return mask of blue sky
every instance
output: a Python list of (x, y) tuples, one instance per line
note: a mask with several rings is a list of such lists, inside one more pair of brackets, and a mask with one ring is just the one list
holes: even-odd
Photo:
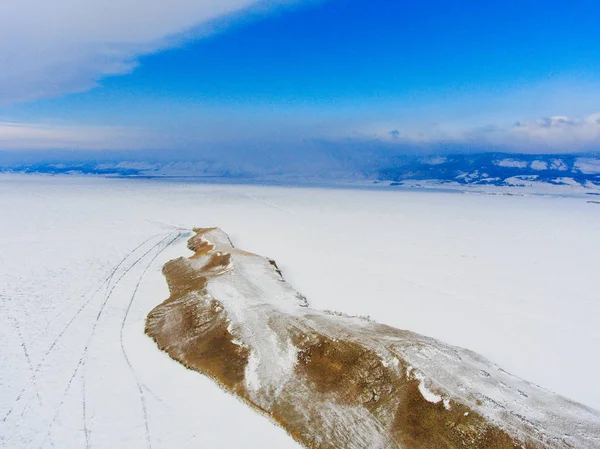
[[(600, 4), (594, 1), (546, 2), (528, 0), (504, 2), (444, 1), (319, 0), (266, 2), (239, 0), (192, 2), (185, 0), (171, 2), (176, 12), (136, 0), (122, 2), (90, 0), (86, 11), (73, 15), (74, 0), (59, 0), (46, 12), (22, 7), (18, 0), (8, 0), (9, 6), (0, 7), (0, 46), (0, 147), (6, 149), (99, 149), (210, 150), (246, 144), (280, 146), (283, 151), (299, 151), (307, 141), (328, 141), (341, 146), (380, 143), (404, 149), (504, 149), (528, 152), (597, 151), (600, 145)], [(116, 10), (104, 7), (114, 2)]]

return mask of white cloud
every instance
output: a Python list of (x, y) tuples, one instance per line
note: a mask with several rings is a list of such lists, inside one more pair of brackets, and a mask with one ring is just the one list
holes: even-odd
[[(258, 0), (15, 0), (1, 0), (0, 5), (0, 104), (33, 99), (89, 89), (103, 76), (127, 73), (135, 67), (137, 56), (164, 48), (174, 43), (174, 36), (265, 1)], [(282, 0), (275, 3), (284, 3), (290, 0)]]
[(139, 148), (139, 130), (127, 128), (104, 126), (76, 126), (56, 124), (39, 124), (8, 122), (0, 122), (0, 150), (13, 150), (28, 149), (32, 150), (45, 149), (84, 149), (88, 150), (135, 149)]
[[(581, 118), (555, 117), (519, 123), (513, 126), (480, 126), (474, 129), (467, 126), (460, 127), (442, 122), (425, 125), (408, 125), (399, 127), (389, 123), (362, 126), (344, 126), (343, 121), (318, 126), (311, 121), (305, 123), (299, 119), (290, 125), (289, 120), (279, 121), (271, 117), (256, 120), (236, 118), (237, 122), (234, 133), (230, 121), (223, 122), (219, 114), (214, 117), (175, 126), (170, 125), (134, 127), (84, 125), (51, 122), (31, 123), (0, 122), (0, 150), (35, 149), (144, 149), (159, 150), (246, 145), (250, 143), (275, 143), (284, 148), (300, 148), (314, 141), (322, 141), (337, 145), (367, 146), (372, 143), (382, 143), (389, 147), (423, 152), (504, 151), (522, 153), (555, 153), (600, 152), (600, 113)], [(553, 170), (564, 170), (567, 166), (556, 158), (549, 167)], [(507, 159), (498, 163), (505, 166), (528, 165)], [(546, 164), (533, 161), (532, 168), (542, 170), (549, 168)], [(438, 159), (433, 158), (427, 161), (432, 164), (439, 163)]]
[(600, 151), (600, 112), (581, 118), (575, 118), (563, 116), (556, 116), (521, 122), (514, 125), (504, 125), (492, 124), (474, 127), (468, 123), (454, 123), (450, 117), (446, 121), (438, 118), (436, 122), (424, 125), (408, 125), (403, 127), (394, 122), (368, 124), (353, 132), (359, 137), (366, 140), (375, 139), (399, 146), (416, 145), (422, 148), (447, 146), (457, 151), (463, 150), (506, 150), (527, 153), (558, 153)]
[(583, 118), (572, 118), (564, 116), (556, 116), (523, 123), (519, 123), (509, 130), (512, 137), (525, 144), (553, 148), (568, 148), (573, 151), (584, 151), (595, 147), (596, 150), (600, 145), (600, 113), (596, 113)]

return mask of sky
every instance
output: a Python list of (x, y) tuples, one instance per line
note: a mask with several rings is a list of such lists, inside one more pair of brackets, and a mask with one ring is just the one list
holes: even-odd
[(418, 2), (370, 0), (90, 0), (4, 0), (0, 5), (0, 151), (61, 150), (150, 150), (168, 155), (182, 150), (188, 154), (269, 147), (281, 152), (299, 153), (318, 144), (341, 148), (382, 147), (409, 152), (480, 151), (498, 150), (529, 153), (600, 152), (600, 2), (589, 0), (554, 2), (527, 0), (498, 2), (425, 0)]

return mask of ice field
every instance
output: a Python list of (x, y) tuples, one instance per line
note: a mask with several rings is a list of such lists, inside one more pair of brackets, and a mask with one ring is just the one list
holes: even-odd
[(308, 298), (311, 307), (369, 316), (376, 321), (430, 336), (480, 353), (513, 374), (599, 410), (600, 391), (597, 387), (600, 302), (597, 271), (600, 245), (600, 207), (591, 196), (524, 195), (518, 196), (402, 190), (270, 187), (91, 178), (2, 175), (0, 183), (0, 446), (20, 448), (141, 447), (165, 448), (298, 447), (283, 431), (203, 377), (175, 363), (143, 333), (146, 314), (169, 295), (160, 267), (168, 260), (190, 254), (184, 245), (192, 227), (218, 226), (228, 232), (236, 246), (276, 259), (287, 281)]

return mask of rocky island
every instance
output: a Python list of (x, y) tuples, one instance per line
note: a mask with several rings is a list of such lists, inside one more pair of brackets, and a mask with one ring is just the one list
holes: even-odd
[(171, 296), (149, 313), (145, 332), (174, 359), (189, 368), (210, 377), (222, 387), (280, 425), (296, 440), (307, 448), (565, 448), (600, 448), (600, 413), (511, 375), (480, 355), (409, 331), (397, 329), (362, 318), (311, 309), (307, 300), (287, 283), (273, 260), (235, 248), (226, 234), (218, 228), (197, 229), (187, 245), (194, 255), (169, 261), (163, 268)]

